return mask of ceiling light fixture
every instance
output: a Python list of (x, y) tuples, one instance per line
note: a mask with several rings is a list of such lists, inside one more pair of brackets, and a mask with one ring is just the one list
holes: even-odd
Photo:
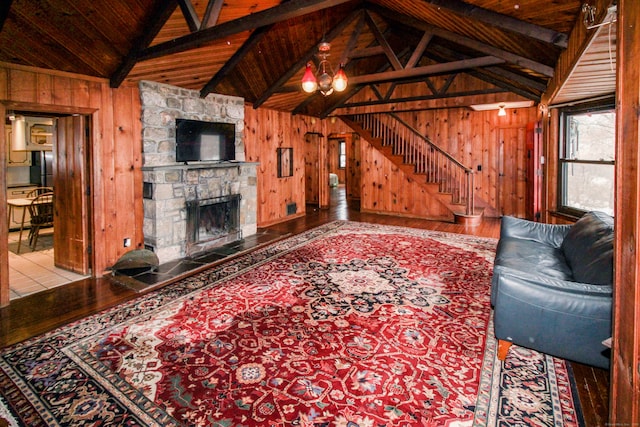
[(340, 64), (338, 72), (334, 74), (327, 59), (331, 46), (329, 42), (322, 42), (318, 47), (320, 61), (316, 75), (312, 74), (311, 63), (307, 63), (305, 72), (301, 81), (303, 90), (308, 93), (313, 93), (318, 89), (323, 96), (328, 96), (334, 92), (341, 92), (346, 89), (348, 80), (343, 64)]
[(21, 115), (15, 115), (11, 120), (12, 124), (11, 129), (11, 149), (14, 151), (26, 151), (26, 126), (25, 117)]

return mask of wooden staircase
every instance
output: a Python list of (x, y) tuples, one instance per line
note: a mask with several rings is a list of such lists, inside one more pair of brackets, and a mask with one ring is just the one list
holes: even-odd
[(452, 212), (457, 224), (476, 225), (481, 222), (483, 209), (477, 208), (474, 202), (474, 177), (473, 170), (466, 167), (396, 115), (392, 113), (358, 114), (340, 116), (340, 118), (402, 171), (411, 177)]

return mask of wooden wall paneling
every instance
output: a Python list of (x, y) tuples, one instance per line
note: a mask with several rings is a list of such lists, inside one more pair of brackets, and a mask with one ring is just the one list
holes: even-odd
[(323, 135), (318, 140), (318, 167), (319, 203), (319, 207), (322, 209), (328, 209), (330, 204), (329, 169), (329, 164), (328, 155), (329, 153), (328, 140), (327, 136)]
[[(2, 238), (0, 241), (0, 308), (9, 304), (10, 300), (9, 275), (8, 250), (8, 239)], [(4, 148), (8, 142), (5, 139), (5, 120), (0, 120), (0, 148), (0, 166), (0, 183), (6, 183), (6, 152)], [(7, 198), (6, 185), (4, 185), (0, 192), (0, 236), (7, 236), (8, 232), (8, 225), (6, 220), (7, 216), (7, 206), (6, 202)], [(6, 79), (1, 78), (5, 75), (0, 68), (0, 95), (2, 95), (3, 89), (2, 83), (6, 83)], [(0, 102), (0, 117), (6, 117), (6, 108)]]
[[(125, 231), (130, 234), (130, 224), (136, 222), (141, 229), (142, 223), (142, 201), (135, 196), (130, 202), (134, 209), (116, 210), (117, 191), (123, 191), (131, 195), (131, 188), (141, 193), (141, 177), (137, 178), (138, 171), (121, 172), (117, 190), (114, 185), (115, 158), (118, 152), (114, 144), (114, 112), (128, 107), (132, 109), (132, 99), (139, 96), (136, 87), (126, 88), (133, 96), (122, 100), (113, 97), (107, 80), (91, 77), (2, 63), (0, 67), (0, 100), (6, 105), (19, 106), (22, 110), (47, 113), (86, 114), (91, 115), (91, 164), (92, 174), (89, 178), (92, 194), (91, 222), (93, 226), (92, 266), (94, 275), (99, 276), (105, 273), (107, 267), (114, 264), (125, 236), (118, 234)], [(119, 141), (119, 148), (130, 152), (140, 152), (141, 136), (137, 129), (129, 141), (124, 139)], [(127, 128), (138, 126), (139, 116), (129, 117), (130, 124), (122, 123)], [(6, 204), (6, 193), (0, 202)], [(125, 101), (126, 105), (113, 105)], [(125, 225), (119, 226), (122, 221)]]
[(640, 54), (640, 3), (635, 0), (619, 0), (618, 5), (618, 33), (617, 104), (616, 161), (615, 276), (613, 319), (613, 344), (611, 373), (612, 383), (610, 397), (610, 425), (640, 425), (640, 230), (640, 86), (640, 70), (636, 61)]
[(42, 73), (37, 73), (37, 102), (41, 104), (53, 104), (52, 94), (54, 93), (53, 86), (53, 82), (54, 76)]
[(320, 200), (319, 188), (320, 184), (319, 179), (319, 144), (321, 137), (318, 133), (310, 133), (305, 136), (304, 153), (305, 175), (305, 203), (312, 205), (319, 206)]
[(444, 207), (440, 201), (427, 193), (425, 189), (390, 162), (386, 157), (368, 143), (362, 139), (361, 144), (362, 162), (361, 173), (362, 190), (361, 197), (361, 211), (366, 212), (373, 212), (423, 218), (438, 219), (449, 221), (453, 220), (452, 214)]
[[(509, 110), (507, 117), (498, 117), (496, 111), (475, 112), (465, 108), (457, 108), (446, 110), (432, 110), (397, 114), (403, 119), (441, 148), (451, 154), (460, 162), (474, 171), (474, 181), (476, 200), (476, 205), (483, 208), (486, 216), (500, 216), (499, 167), (500, 148), (498, 128), (524, 128), (529, 121), (535, 120), (538, 108), (532, 107), (518, 110)], [(517, 174), (507, 179), (516, 179), (518, 170), (523, 171), (526, 159), (526, 151), (514, 143), (514, 150), (521, 150), (515, 153), (505, 152), (515, 161), (519, 162), (520, 168), (510, 169), (509, 174)], [(523, 180), (516, 180), (519, 184), (520, 191), (525, 191)], [(482, 166), (480, 171), (476, 170), (478, 165)]]
[(59, 105), (75, 105), (73, 102), (73, 93), (77, 82), (74, 78), (74, 82), (72, 85), (71, 78), (64, 76), (54, 76), (53, 81), (53, 90), (52, 92), (54, 104)]
[[(142, 151), (140, 134), (141, 130), (141, 123), (140, 119), (141, 109), (140, 100), (136, 88), (122, 87), (113, 91), (114, 104), (119, 106), (114, 111), (113, 125), (114, 159), (114, 182), (116, 210), (118, 213), (131, 208), (130, 200), (142, 200), (142, 174), (141, 170), (142, 162)], [(144, 239), (139, 218), (143, 217), (142, 203), (135, 203), (135, 215), (129, 216), (118, 222), (118, 235), (131, 239), (131, 247), (125, 248), (122, 240), (112, 248), (115, 252), (112, 257), (119, 259), (124, 253), (137, 248), (142, 248), (144, 244)], [(132, 180), (136, 183), (132, 186), (126, 184)]]
[(8, 100), (23, 102), (34, 103), (38, 103), (37, 78), (37, 74), (32, 71), (28, 71), (11, 69), (9, 70), (8, 91)]
[(351, 138), (347, 139), (347, 165), (346, 186), (345, 184), (347, 201), (350, 207), (360, 207), (361, 203), (362, 183), (362, 144), (359, 135), (355, 134)]
[[(258, 227), (264, 227), (294, 218), (305, 214), (305, 167), (304, 163), (305, 141), (304, 135), (309, 132), (322, 133), (322, 123), (303, 116), (293, 116), (289, 113), (263, 108), (255, 110), (248, 104), (245, 108), (245, 131), (244, 135), (245, 149), (245, 156), (248, 162), (258, 162), (258, 190), (257, 223)], [(282, 178), (277, 177), (277, 147), (287, 147), (293, 148), (294, 160), (294, 177)], [(297, 213), (293, 215), (286, 215), (286, 206), (290, 203), (295, 203), (297, 207)]]

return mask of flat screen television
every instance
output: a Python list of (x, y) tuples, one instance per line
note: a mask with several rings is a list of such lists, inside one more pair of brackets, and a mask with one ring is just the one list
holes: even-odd
[(194, 120), (180, 119), (176, 119), (176, 162), (203, 161), (222, 161), (235, 160), (235, 124), (226, 123), (208, 122)]

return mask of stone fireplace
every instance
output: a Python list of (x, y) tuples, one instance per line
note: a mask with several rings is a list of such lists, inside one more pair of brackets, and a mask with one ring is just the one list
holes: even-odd
[[(198, 92), (149, 81), (139, 83), (142, 103), (144, 238), (145, 246), (156, 253), (161, 263), (190, 256), (206, 250), (257, 233), (256, 207), (257, 201), (256, 164), (245, 162), (243, 134), (244, 124), (244, 102), (242, 98), (212, 94), (201, 100)], [(177, 118), (235, 124), (235, 161), (176, 162), (175, 122)]]

